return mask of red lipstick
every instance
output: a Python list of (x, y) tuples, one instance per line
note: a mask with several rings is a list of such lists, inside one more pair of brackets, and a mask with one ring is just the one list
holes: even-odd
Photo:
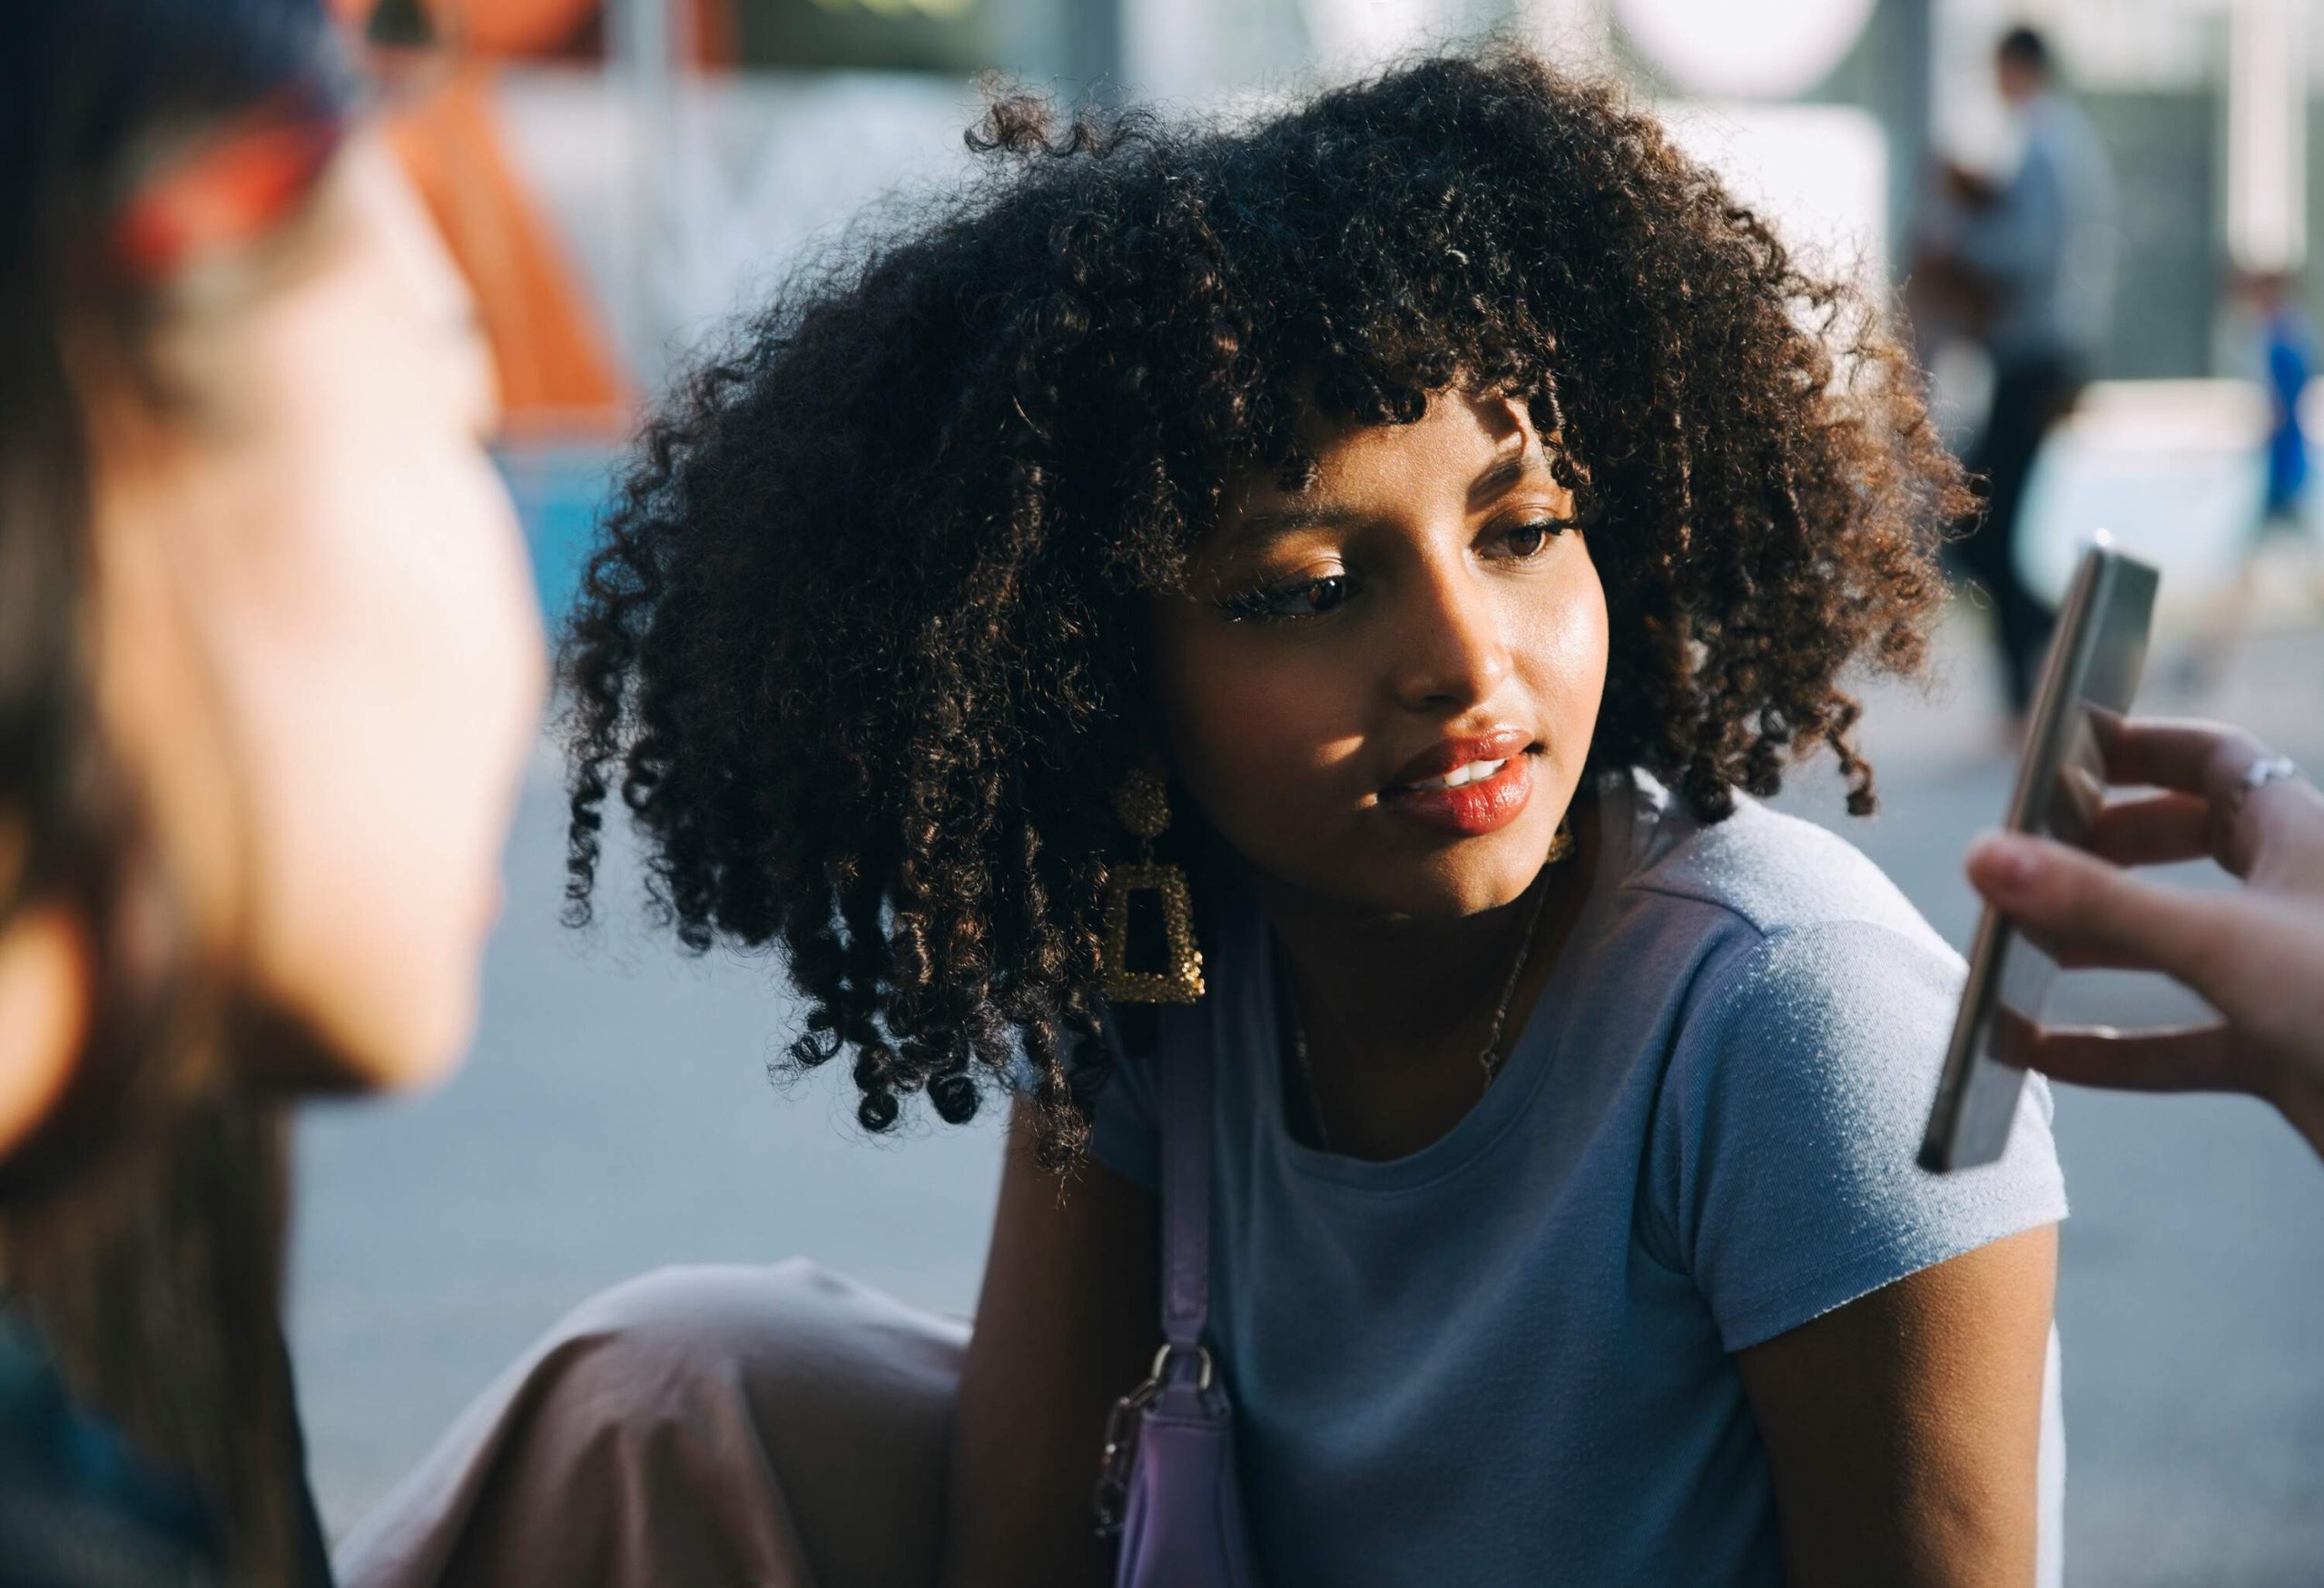
[[(1530, 735), (1518, 729), (1502, 726), (1486, 734), (1443, 741), (1400, 767), (1394, 784), (1382, 792), (1381, 808), (1455, 836), (1482, 836), (1511, 824), (1522, 811), (1531, 794)], [(1478, 762), (1502, 762), (1492, 774), (1452, 787), (1418, 788), (1411, 784), (1444, 777)]]

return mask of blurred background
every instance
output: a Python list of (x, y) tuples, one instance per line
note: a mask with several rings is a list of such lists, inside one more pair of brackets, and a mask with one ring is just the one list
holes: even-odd
[[(340, 0), (405, 76), (388, 102), (395, 141), (477, 287), (510, 408), (501, 459), (529, 529), (544, 610), (563, 613), (613, 469), (643, 402), (790, 270), (850, 246), (866, 209), (956, 186), (970, 171), (962, 139), (990, 74), (1072, 98), (1236, 113), (1403, 52), (1499, 29), (1628, 84), (1807, 256), (1890, 297), (1928, 256), (1946, 192), (2006, 184), (2026, 152), (1994, 73), (1994, 43), (2013, 25), (2037, 27), (2111, 166), (2112, 301), (2080, 402), (2046, 437), (2028, 480), (2014, 565), (2034, 592), (2055, 597), (2081, 542), (2100, 527), (2164, 569), (2163, 605), (2142, 705), (2239, 719), (2311, 767), (2324, 767), (2324, 547), (2311, 491), (2289, 533), (2257, 541), (2284, 367), (2269, 357), (2324, 290), (2308, 240), (2323, 220), (2323, 19), (2285, 0)], [(973, 1301), (997, 1176), (995, 1130), (919, 1126), (876, 1143), (855, 1131), (844, 1074), (769, 1084), (792, 1015), (777, 964), (683, 958), (632, 909), (637, 873), (617, 848), (603, 922), (586, 936), (560, 929), (562, 777), (544, 738), (507, 863), (508, 906), (492, 952), (481, 1040), (467, 1071), (429, 1098), (308, 1118), (291, 1312), (319, 1494), (334, 1530), (358, 1518), (531, 1337), (591, 1290), (659, 1263), (815, 1257), (924, 1306), (965, 1312)], [(2324, 1583), (2324, 1168), (2257, 1104), (2060, 1095), (2056, 1119), (2072, 1200), (2060, 1297), (2069, 1440), (2067, 1574), (2078, 1585)], [(1956, 862), (1970, 833), (1998, 818), (2009, 784), (2007, 715), (1984, 601), (1955, 599), (1932, 690), (1873, 689), (1865, 736), (1881, 771), (1882, 814), (1846, 819), (1827, 764), (1810, 764), (1782, 802), (1864, 846), (1957, 943), (1975, 920)], [(1947, 435), (1972, 448), (1994, 383), (1992, 360), (1931, 314), (1921, 340)], [(2087, 973), (2061, 985), (2063, 1011), (2129, 1024), (2187, 1012), (2139, 978)], [(2293, 380), (2292, 410), (2324, 435), (2324, 389)]]

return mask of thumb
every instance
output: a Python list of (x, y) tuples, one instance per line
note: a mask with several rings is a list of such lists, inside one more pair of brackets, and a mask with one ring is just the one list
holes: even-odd
[(2042, 934), (2062, 952), (2084, 951), (2106, 960), (2164, 972), (2204, 992), (2212, 952), (2220, 940), (2211, 900), (2156, 887), (2085, 853), (2056, 843), (2014, 833), (1994, 833), (1980, 839), (1970, 851), (1966, 866), (1970, 880), (1984, 896), (2015, 922)]

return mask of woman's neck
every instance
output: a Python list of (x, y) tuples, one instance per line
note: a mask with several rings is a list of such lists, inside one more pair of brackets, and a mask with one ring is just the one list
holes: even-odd
[[(1500, 1045), (1502, 1056), (1548, 977), (1598, 863), (1594, 822), (1587, 806), (1577, 806), (1574, 854), (1549, 867), (1535, 885), (1549, 892), (1540, 899), (1531, 891), (1507, 904), (1454, 920), (1369, 916), (1265, 878), (1256, 879), (1256, 897), (1281, 942), (1312, 1059), (1320, 1069), (1436, 1068), (1439, 1058), (1473, 1060), (1482, 1052), (1505, 991), (1510, 996)], [(1510, 977), (1522, 953), (1525, 965), (1512, 988)], [(1523, 939), (1528, 922), (1534, 926), (1530, 951)]]

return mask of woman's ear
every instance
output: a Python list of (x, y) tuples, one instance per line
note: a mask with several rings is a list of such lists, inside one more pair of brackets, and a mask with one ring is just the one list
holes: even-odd
[(76, 921), (60, 907), (45, 906), (22, 911), (0, 928), (0, 1161), (5, 1161), (54, 1110), (64, 1094), (86, 1042), (90, 1021), (91, 965), (86, 936)]

